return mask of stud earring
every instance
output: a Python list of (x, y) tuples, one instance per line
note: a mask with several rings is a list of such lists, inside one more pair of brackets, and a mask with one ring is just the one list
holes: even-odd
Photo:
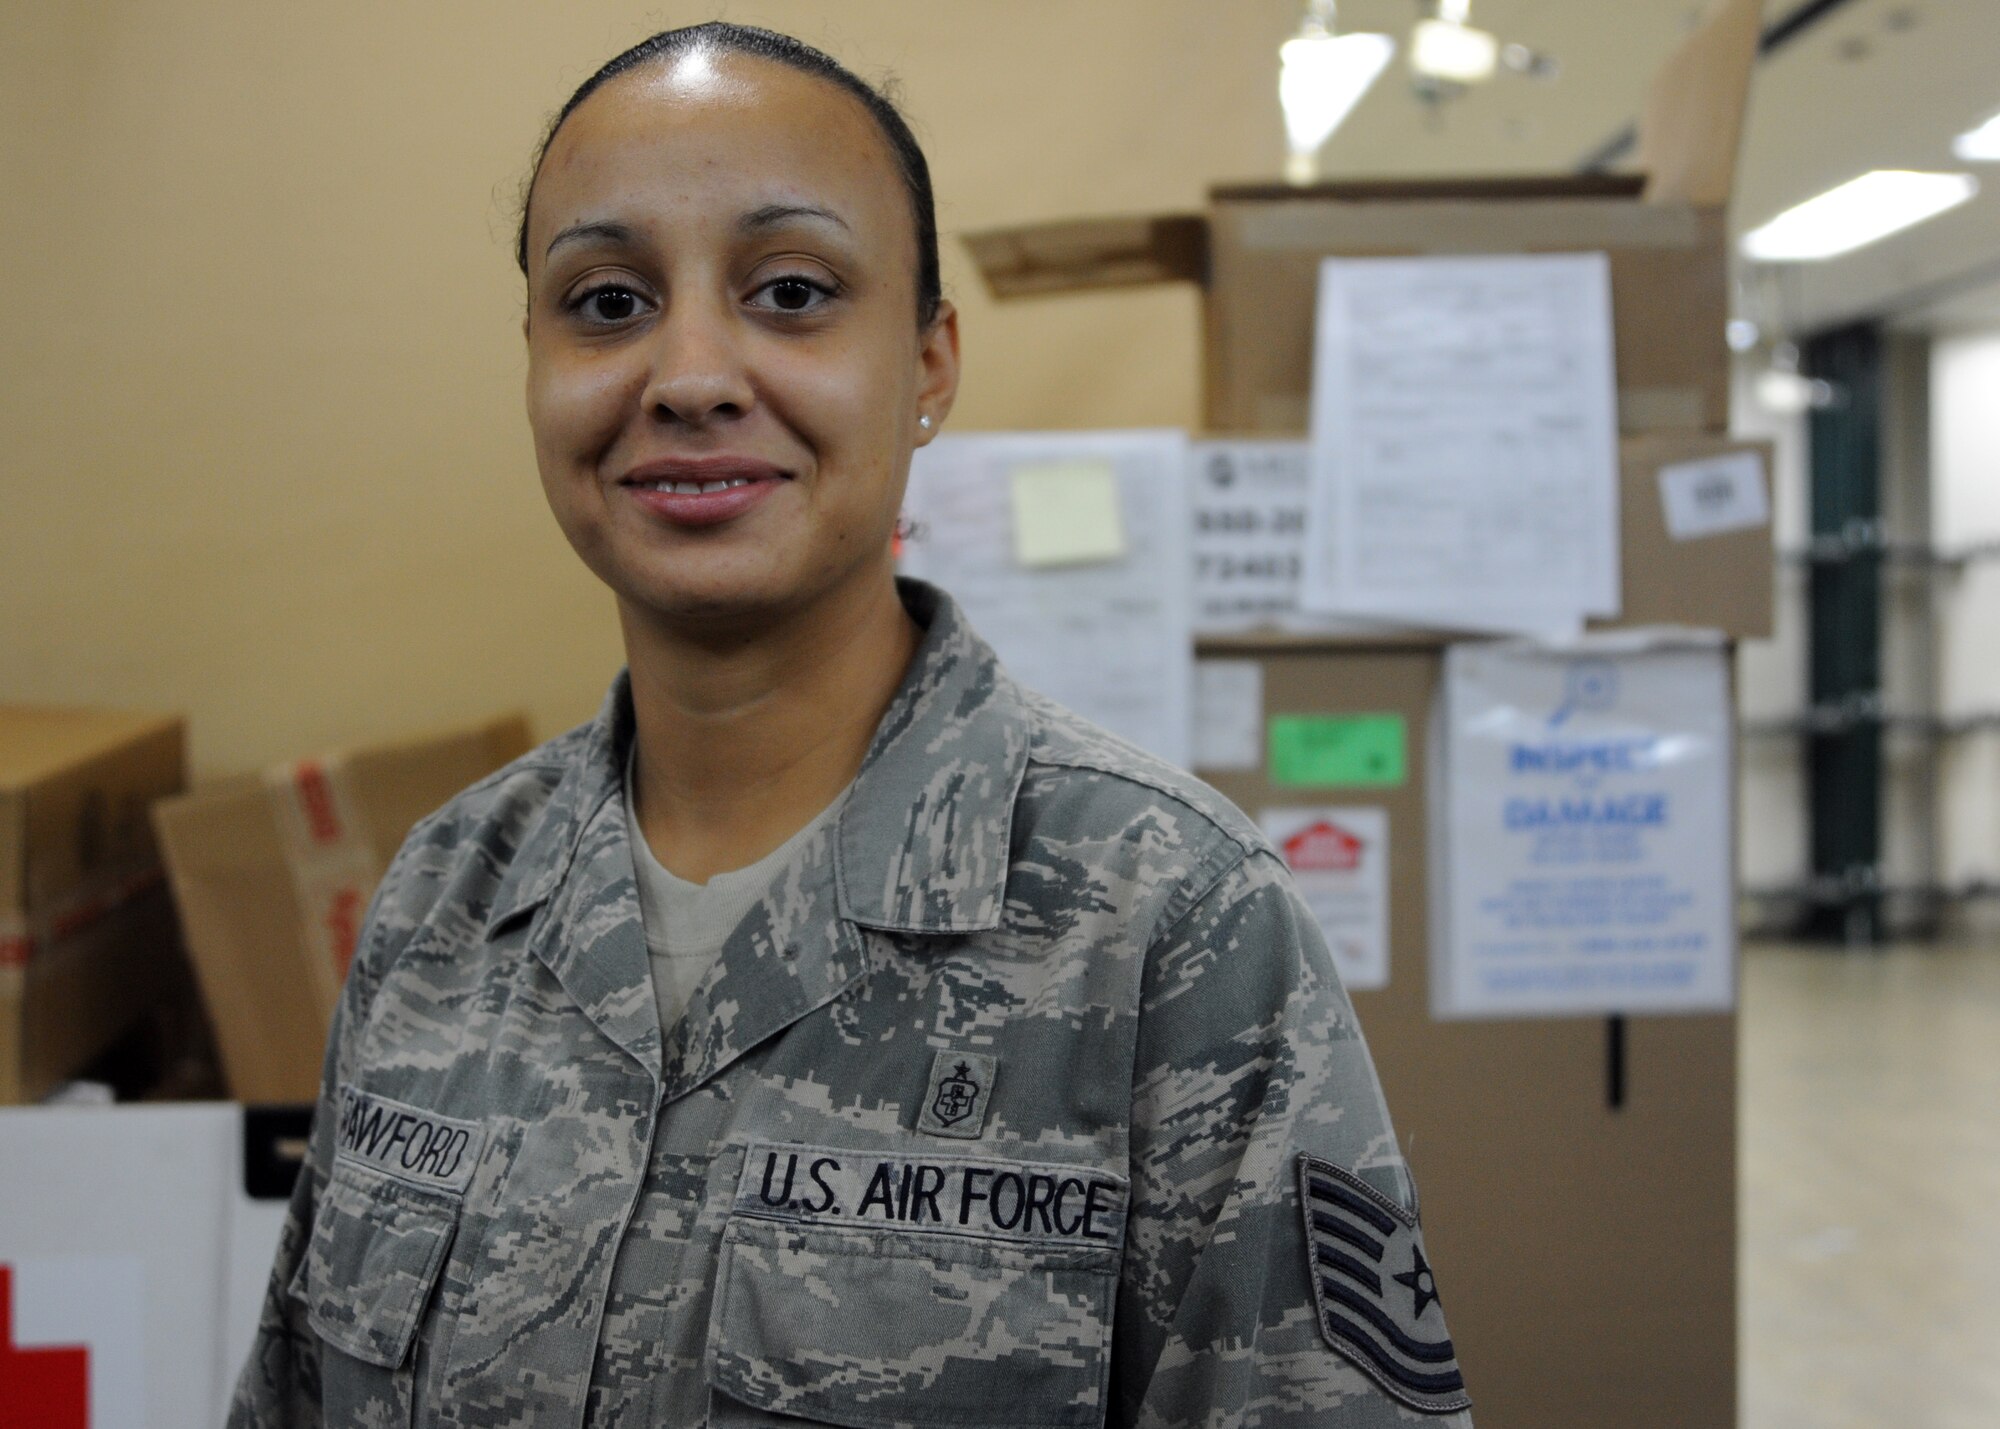
[(927, 431), (931, 429), (933, 425), (932, 418), (928, 415), (921, 415), (918, 420), (920, 428)]

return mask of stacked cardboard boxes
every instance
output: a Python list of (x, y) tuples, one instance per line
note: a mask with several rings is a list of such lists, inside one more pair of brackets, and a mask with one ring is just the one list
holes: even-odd
[(389, 862), (415, 822), (531, 746), (525, 719), (512, 714), (472, 726), (330, 754), (223, 781), (162, 803), (153, 811), (195, 970), (214, 1028), (230, 1096), (244, 1102), (311, 1102), (317, 1095), (326, 1032), (372, 895)]
[(77, 709), (0, 707), (0, 1104), (36, 1101), (107, 1049), (172, 991), (180, 957), (147, 812), (153, 801), (181, 790), (185, 778), (184, 729), (179, 718)]
[[(1425, 635), (1338, 641), (1272, 634), (1204, 642), (1200, 652), (1260, 663), (1265, 716), (1392, 716), (1409, 732), (1405, 776), (1359, 800), (1387, 810), (1390, 983), (1353, 996), (1420, 1186), (1456, 1341), (1482, 1429), (1729, 1425), (1736, 1421), (1735, 1015), (1440, 1021), (1432, 1018), (1428, 966), (1431, 914), (1429, 749), (1444, 652)], [(1676, 540), (1664, 516), (1660, 469), (1743, 449), (1727, 437), (1727, 199), (1758, 22), (1755, 0), (1725, 0), (1660, 74), (1642, 121), (1645, 179), (1600, 176), (1215, 189), (1206, 214), (1054, 223), (976, 235), (967, 244), (999, 297), (1187, 280), (1203, 286), (1205, 420), (1217, 434), (1299, 436), (1306, 430), (1318, 261), (1325, 256), (1600, 251), (1610, 255), (1621, 446), (1623, 624), (1679, 623), (1749, 638), (1771, 633), (1773, 560), (1769, 525)], [(1298, 803), (1299, 793), (1261, 773), (1200, 772), (1247, 811)]]

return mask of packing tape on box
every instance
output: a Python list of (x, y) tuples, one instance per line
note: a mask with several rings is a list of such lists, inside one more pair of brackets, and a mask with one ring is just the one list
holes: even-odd
[(330, 1013), (355, 953), (367, 904), (382, 872), (364, 836), (340, 759), (305, 759), (266, 770), (264, 786), (282, 838), (285, 858), (296, 892), (311, 970), (324, 1008)]
[(86, 931), (113, 912), (164, 882), (164, 873), (157, 864), (148, 863), (141, 866), (104, 869), (51, 908), (28, 914), (15, 911), (0, 912), (0, 969), (24, 968), (37, 956)]

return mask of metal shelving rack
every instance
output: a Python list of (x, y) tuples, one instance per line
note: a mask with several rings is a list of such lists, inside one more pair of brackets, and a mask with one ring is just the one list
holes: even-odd
[[(1780, 555), (1785, 568), (1805, 574), (1810, 626), (1808, 704), (1793, 715), (1742, 721), (1743, 737), (1800, 740), (1809, 794), (1810, 874), (1800, 883), (1746, 887), (1744, 897), (1767, 911), (1755, 928), (1851, 945), (1938, 934), (1955, 905), (2000, 897), (2000, 880), (1942, 880), (1937, 835), (1942, 753), (1951, 742), (2000, 730), (2000, 709), (1946, 714), (1937, 709), (1940, 587), (1977, 564), (2000, 559), (2000, 541), (1949, 549), (1892, 534), (1892, 528), (1929, 530), (1927, 350), (1920, 339), (1890, 336), (1865, 323), (1812, 338), (1804, 347), (1806, 369), (1831, 383), (1837, 398), (1809, 416), (1811, 535), (1806, 546)], [(1922, 841), (1915, 877), (1893, 877), (1885, 870), (1881, 837), (1888, 781), (1906, 774), (1915, 779)], [(1921, 691), (1899, 700), (1886, 694), (1884, 628), (1893, 623), (1905, 631), (1910, 679)], [(1885, 514), (1883, 470), (1891, 471), (1895, 511)], [(1897, 614), (1896, 605), (1910, 600), (1917, 608)]]

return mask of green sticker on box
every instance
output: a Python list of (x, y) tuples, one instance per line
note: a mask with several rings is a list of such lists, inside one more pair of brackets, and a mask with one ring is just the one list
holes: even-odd
[(1397, 714), (1357, 714), (1349, 715), (1278, 715), (1270, 717), (1267, 746), (1270, 783), (1284, 787), (1355, 786), (1400, 787), (1407, 778), (1407, 745), (1405, 717)]

